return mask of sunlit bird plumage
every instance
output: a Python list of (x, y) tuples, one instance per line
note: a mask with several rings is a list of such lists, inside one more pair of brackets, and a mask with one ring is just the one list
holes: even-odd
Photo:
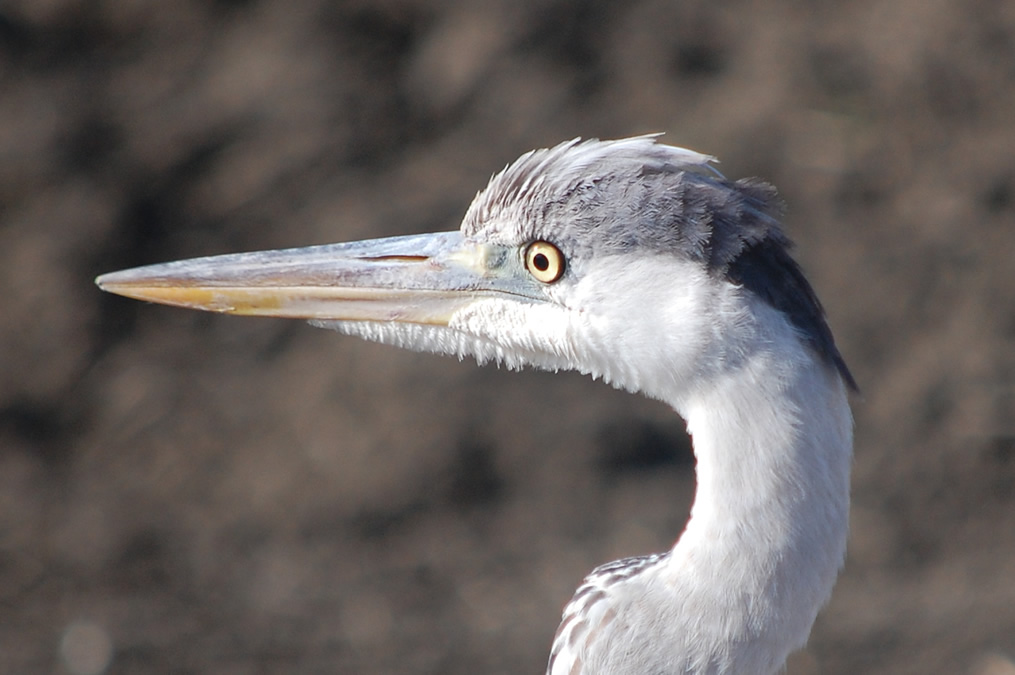
[(457, 231), (295, 249), (218, 256), (150, 266), (104, 275), (96, 281), (105, 290), (139, 299), (217, 312), (299, 318), (352, 335), (407, 348), (499, 362), (513, 368), (572, 369), (666, 402), (688, 422), (697, 461), (697, 491), (686, 528), (668, 552), (616, 561), (593, 570), (567, 605), (550, 653), (547, 675), (775, 673), (806, 640), (817, 613), (829, 597), (844, 557), (848, 523), (852, 423), (847, 394), (855, 385), (837, 349), (819, 301), (789, 252), (775, 190), (759, 180), (729, 181), (711, 166), (712, 157), (658, 143), (653, 136), (614, 141), (578, 140), (527, 153), (496, 175), (474, 200)]

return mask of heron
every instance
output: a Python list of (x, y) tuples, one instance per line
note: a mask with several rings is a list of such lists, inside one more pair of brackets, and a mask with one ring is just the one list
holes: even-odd
[(611, 562), (590, 572), (566, 606), (549, 654), (546, 675), (765, 674), (780, 671), (790, 654), (804, 645), (819, 611), (828, 600), (845, 558), (853, 426), (848, 393), (857, 387), (836, 345), (820, 302), (790, 251), (792, 245), (782, 228), (782, 203), (774, 188), (760, 179), (727, 180), (715, 167), (713, 157), (662, 143), (655, 135), (608, 141), (577, 139), (527, 153), (494, 175), (472, 201), (458, 230), (289, 249), (214, 256), (148, 266), (102, 275), (96, 282), (104, 290), (142, 300), (222, 313), (297, 318), (367, 340), (519, 368), (578, 371), (668, 404), (686, 423), (696, 458), (696, 492), (685, 528), (668, 551)]

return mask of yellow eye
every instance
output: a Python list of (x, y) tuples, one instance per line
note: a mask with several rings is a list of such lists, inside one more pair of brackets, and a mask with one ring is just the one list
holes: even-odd
[(526, 250), (525, 257), (525, 265), (530, 274), (540, 282), (549, 284), (559, 280), (565, 270), (565, 258), (561, 251), (554, 245), (548, 242), (540, 240), (530, 244)]

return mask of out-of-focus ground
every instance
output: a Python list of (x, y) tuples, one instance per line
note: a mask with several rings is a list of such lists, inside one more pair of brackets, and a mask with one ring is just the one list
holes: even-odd
[(667, 141), (717, 155), (729, 177), (762, 176), (777, 184), (789, 205), (787, 225), (863, 392), (855, 401), (857, 440), (851, 546), (844, 574), (805, 651), (791, 658), (789, 674), (934, 673), (1012, 674), (1015, 643), (1015, 6), (1006, 0), (873, 0), (861, 2), (557, 1), (286, 0), (132, 1), (8, 0), (0, 9), (0, 673), (541, 673), (560, 611), (583, 575), (599, 562), (667, 548), (683, 526), (693, 494), (693, 468), (681, 422), (663, 407), (575, 375), (508, 372), (359, 342), (295, 322), (215, 316), (137, 303), (102, 294), (91, 283), (99, 272), (176, 258), (452, 228), (490, 174), (526, 150), (577, 136), (615, 137), (664, 130)]

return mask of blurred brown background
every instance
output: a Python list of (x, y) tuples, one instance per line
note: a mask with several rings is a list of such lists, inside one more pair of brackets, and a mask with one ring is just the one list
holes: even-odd
[(101, 294), (91, 281), (100, 272), (183, 257), (453, 228), (489, 175), (524, 151), (577, 136), (615, 137), (664, 130), (668, 142), (718, 155), (729, 177), (762, 176), (778, 184), (790, 207), (786, 223), (864, 394), (855, 400), (857, 433), (851, 549), (844, 574), (805, 651), (792, 658), (788, 673), (1015, 673), (1015, 93), (1015, 4), (1006, 0), (880, 0), (837, 2), (350, 0), (95, 1), (5, 0), (0, 7), (0, 673), (540, 673), (562, 607), (584, 574), (603, 561), (667, 548), (681, 530), (693, 492), (693, 464), (680, 421), (663, 407), (572, 374), (514, 373), (367, 344), (294, 322), (213, 316), (132, 302)]

